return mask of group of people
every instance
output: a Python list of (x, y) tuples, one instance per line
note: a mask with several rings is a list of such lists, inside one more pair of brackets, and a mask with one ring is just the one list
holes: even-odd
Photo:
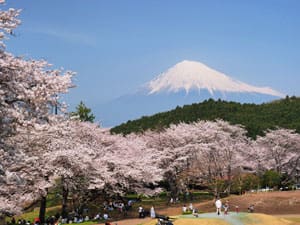
[(171, 204), (175, 204), (180, 202), (178, 197), (175, 198), (175, 199), (172, 197), (171, 196), (169, 203)]
[[(147, 213), (146, 212), (142, 206), (140, 205), (138, 208), (139, 219), (140, 218), (145, 218)], [(155, 210), (153, 205), (150, 209), (150, 212), (149, 213), (151, 218), (156, 218), (156, 215)]]
[[(84, 216), (76, 215), (71, 218), (62, 218), (58, 215), (54, 216), (46, 218), (45, 224), (50, 225), (55, 225), (73, 223), (79, 223), (91, 220), (88, 216), (82, 217)], [(132, 202), (128, 202), (128, 206), (123, 203), (114, 203), (104, 204), (104, 211), (105, 211), (102, 215), (99, 213), (92, 219), (95, 221), (105, 220), (107, 222), (104, 224), (110, 224), (108, 221), (110, 217), (107, 212), (111, 210), (118, 209), (121, 213), (124, 209), (125, 211), (126, 205), (129, 209), (132, 205)], [(229, 209), (229, 202), (227, 199), (224, 204), (223, 204), (220, 198), (216, 198), (215, 203), (216, 211), (217, 215), (222, 215), (222, 208), (224, 211), (224, 216), (228, 215)], [(144, 218), (149, 215), (152, 218), (157, 218), (157, 216), (154, 207), (152, 206), (149, 211), (145, 211), (141, 204), (138, 208), (138, 212), (139, 218)], [(13, 217), (10, 223), (12, 225), (42, 225), (38, 217), (33, 222), (27, 221), (23, 219), (16, 221), (14, 217)], [(194, 208), (192, 203), (190, 203), (189, 206), (183, 205), (182, 210), (183, 213), (190, 212), (197, 217), (198, 215), (198, 209)], [(252, 203), (248, 208), (248, 212), (254, 212), (254, 206)], [(239, 206), (235, 206), (235, 212), (239, 214)], [(173, 203), (172, 198), (170, 203)]]
[(182, 213), (184, 214), (188, 212), (189, 213), (191, 213), (196, 216), (198, 214), (198, 210), (195, 208), (194, 207), (192, 203), (190, 203), (188, 207), (184, 204), (182, 208)]
[(103, 203), (103, 207), (105, 211), (112, 211), (116, 209), (121, 212), (125, 212), (129, 210), (130, 207), (131, 209), (132, 204), (133, 203), (129, 200), (127, 204), (125, 204), (122, 202), (114, 201), (116, 202), (105, 202)]
[(216, 202), (215, 200), (216, 211), (218, 215), (221, 215), (222, 206), (224, 209), (224, 215), (227, 215), (229, 210), (229, 202), (230, 201), (226, 200), (225, 204), (222, 204), (222, 202), (220, 198), (217, 198)]
[(13, 216), (11, 220), (8, 224), (13, 225), (31, 225), (34, 223), (30, 223), (32, 222), (28, 220), (27, 222), (25, 219), (18, 219), (18, 221), (16, 221), (16, 220)]
[[(32, 221), (23, 219), (19, 219), (16, 221), (15, 217), (12, 217), (11, 221), (7, 224), (14, 225), (41, 225), (41, 222), (39, 218), (36, 218)], [(59, 221), (61, 223), (59, 214), (52, 216), (47, 217), (44, 223), (44, 225), (53, 225), (58, 224)]]
[[(217, 198), (215, 202), (216, 211), (218, 215), (221, 215), (222, 207), (224, 210), (224, 215), (228, 215), (229, 209), (229, 202), (230, 201), (226, 200), (225, 204), (222, 204), (222, 202), (220, 198)], [(254, 211), (254, 204), (251, 204), (248, 208), (248, 212), (253, 213)], [(239, 206), (236, 205), (235, 208), (235, 212), (238, 213), (239, 213)]]

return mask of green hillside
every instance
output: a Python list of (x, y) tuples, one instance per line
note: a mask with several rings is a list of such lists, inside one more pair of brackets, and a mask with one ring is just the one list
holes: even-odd
[(269, 128), (275, 128), (276, 126), (285, 128), (294, 129), (300, 134), (300, 98), (292, 97), (286, 97), (285, 99), (257, 105), (258, 104), (242, 104), (235, 102), (230, 102), (210, 99), (198, 104), (186, 105), (182, 107), (178, 107), (173, 110), (156, 114), (152, 116), (145, 116), (139, 119), (124, 123), (111, 129), (111, 133), (117, 133), (128, 134), (132, 132), (142, 132), (148, 129), (159, 129), (167, 127), (171, 124), (176, 124), (182, 122), (190, 123), (199, 120), (209, 120), (222, 119), (230, 122), (233, 124), (240, 124), (244, 125), (248, 132), (248, 136), (255, 138), (258, 135), (263, 134), (263, 131)]

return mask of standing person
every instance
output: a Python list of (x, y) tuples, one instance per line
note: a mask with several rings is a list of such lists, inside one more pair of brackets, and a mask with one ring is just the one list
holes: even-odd
[(156, 216), (156, 215), (153, 205), (150, 210), (150, 216), (151, 218), (155, 218)]
[(239, 206), (236, 205), (235, 208), (236, 213), (239, 213)]
[(189, 211), (193, 211), (193, 204), (191, 202), (189, 206)]
[(170, 199), (170, 204), (173, 204), (174, 202), (174, 200), (172, 196)]
[(217, 198), (216, 202), (215, 203), (217, 214), (220, 215), (221, 211), (222, 203), (220, 199), (221, 198)]
[(224, 205), (224, 215), (228, 215), (229, 207), (229, 202), (227, 199)]
[(15, 225), (16, 223), (15, 217), (12, 217), (11, 222), (12, 225)]
[(142, 206), (140, 205), (138, 209), (139, 217), (139, 218), (143, 218), (143, 214), (144, 210)]

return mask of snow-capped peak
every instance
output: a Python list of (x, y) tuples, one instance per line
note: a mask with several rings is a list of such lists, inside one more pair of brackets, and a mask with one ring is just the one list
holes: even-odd
[(177, 92), (181, 90), (188, 92), (193, 89), (200, 91), (202, 89), (206, 89), (213, 95), (214, 91), (227, 92), (240, 92), (257, 93), (264, 94), (281, 97), (285, 96), (281, 93), (268, 87), (259, 87), (253, 86), (231, 78), (230, 77), (207, 66), (202, 63), (194, 61), (190, 61), (184, 60), (166, 71), (148, 83), (149, 94), (152, 94), (166, 91), (169, 92)]

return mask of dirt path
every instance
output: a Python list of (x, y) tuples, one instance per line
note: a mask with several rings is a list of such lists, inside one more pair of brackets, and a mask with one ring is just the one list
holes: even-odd
[[(276, 217), (263, 214), (247, 213), (231, 213), (225, 216), (223, 214), (219, 216), (215, 213), (203, 213), (196, 218), (195, 216), (191, 215), (180, 216), (174, 221), (174, 225), (200, 225), (198, 224), (205, 225), (246, 225), (250, 224), (263, 225), (297, 225), (300, 223), (296, 222), (289, 221), (281, 217)], [(143, 219), (130, 219), (119, 221), (110, 222), (113, 225), (138, 225), (142, 224), (147, 225), (152, 225), (156, 224), (156, 221), (149, 218)], [(296, 217), (300, 218), (300, 215), (293, 215), (292, 217)], [(287, 218), (287, 215), (283, 215), (283, 217)]]
[[(114, 224), (121, 225), (134, 225), (143, 224), (148, 222), (151, 221), (151, 218), (147, 218), (141, 219), (135, 218), (137, 219), (128, 219), (119, 221), (115, 221), (111, 222), (112, 225), (116, 225)], [(103, 225), (105, 224), (101, 224), (99, 225)]]
[[(196, 218), (199, 219), (214, 219), (223, 220), (227, 223), (231, 225), (243, 225), (242, 221), (241, 220), (241, 216), (245, 215), (243, 214), (245, 213), (238, 213), (240, 214), (232, 213), (231, 213), (225, 216), (222, 214), (223, 215), (218, 215), (215, 213), (205, 213), (203, 214), (198, 214), (200, 215)], [(189, 215), (187, 216), (182, 216), (182, 218), (190, 218), (196, 219), (195, 216)]]
[[(284, 218), (288, 219), (289, 218), (300, 218), (300, 214), (290, 214), (270, 216), (262, 214), (255, 214), (241, 213), (237, 214), (235, 213), (231, 213), (225, 217), (224, 215), (218, 216), (214, 213), (204, 213), (200, 214), (198, 218), (190, 215), (184, 216), (180, 216), (180, 220), (179, 220), (173, 225), (181, 224), (185, 224), (190, 225), (194, 224), (209, 225), (225, 224), (232, 225), (244, 225), (243, 219), (248, 215), (250, 216), (249, 222), (255, 222), (260, 225), (260, 224), (281, 225), (300, 225), (300, 223), (294, 222), (289, 222), (283, 219)], [(120, 221), (114, 221), (110, 223), (113, 225), (136, 225), (143, 224), (148, 225), (156, 223), (150, 218), (140, 219), (136, 218), (134, 219), (128, 219)], [(190, 220), (195, 220), (199, 219), (199, 221), (194, 221), (186, 222), (182, 221), (185, 219)], [(216, 223), (219, 219), (220, 223)], [(216, 218), (217, 220), (212, 220)], [(103, 223), (99, 225), (104, 225)], [(253, 217), (251, 220), (251, 216)], [(220, 222), (224, 221), (224, 223)], [(257, 222), (260, 221), (260, 223)]]

